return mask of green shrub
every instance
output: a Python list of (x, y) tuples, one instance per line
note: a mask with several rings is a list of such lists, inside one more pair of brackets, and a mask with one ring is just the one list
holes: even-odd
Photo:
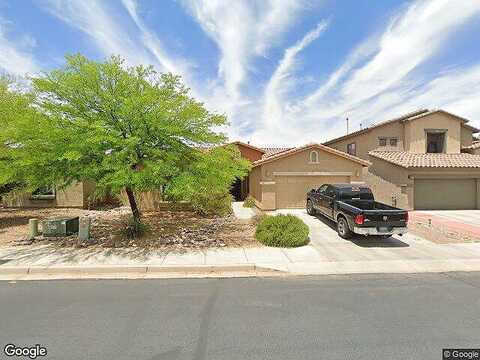
[(121, 236), (128, 239), (132, 239), (141, 237), (150, 230), (150, 227), (146, 224), (140, 221), (135, 219), (132, 215), (126, 215), (121, 218), (120, 223), (120, 227), (119, 231)]
[(247, 208), (251, 208), (255, 207), (255, 202), (253, 198), (249, 196), (249, 197), (246, 198), (243, 203), (243, 207)]
[(293, 215), (284, 215), (280, 215), (264, 217), (257, 226), (255, 234), (256, 239), (265, 245), (277, 247), (297, 247), (306, 245), (309, 241), (308, 237), (309, 233), (309, 228), (301, 219)]
[(231, 207), (232, 197), (229, 192), (221, 193), (215, 193), (199, 192), (191, 197), (191, 204), (194, 211), (201, 215), (208, 216), (214, 215), (223, 216), (230, 214), (232, 211)]

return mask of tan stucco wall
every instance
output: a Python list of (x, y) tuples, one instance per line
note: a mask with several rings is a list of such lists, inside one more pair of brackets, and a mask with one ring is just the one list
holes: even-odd
[(34, 208), (57, 207), (77, 207), (82, 208), (88, 205), (88, 196), (93, 193), (95, 187), (93, 183), (88, 182), (86, 183), (74, 183), (62, 189), (57, 189), (55, 199), (32, 199), (30, 194), (22, 193), (24, 194), (16, 194), (4, 197), (3, 204), (8, 207), (21, 207)]
[(249, 195), (253, 197), (256, 201), (260, 202), (262, 201), (261, 192), (261, 183), (260, 185), (261, 177), (261, 165), (260, 167), (256, 167), (252, 169), (249, 175)]
[[(328, 146), (347, 153), (347, 145), (353, 142), (356, 142), (356, 156), (368, 160), (368, 152), (379, 148), (383, 150), (402, 151), (404, 150), (403, 124), (399, 122), (393, 123), (374, 128), (369, 131), (348, 139), (342, 140)], [(394, 138), (398, 138), (397, 147), (390, 147), (387, 142), (387, 147), (379, 147), (379, 137)]]
[(83, 207), (85, 203), (84, 188), (84, 183), (76, 183), (69, 186), (64, 189), (58, 190), (56, 192), (56, 206), (61, 207)]
[[(285, 172), (327, 172), (331, 173), (346, 172), (350, 173), (353, 181), (361, 180), (362, 176), (362, 170), (363, 166), (360, 164), (334, 154), (329, 153), (320, 149), (307, 149), (287, 157), (282, 158), (272, 162), (263, 164), (262, 167), (262, 180), (271, 181), (275, 179), (274, 173)], [(318, 163), (314, 164), (310, 163), (310, 152), (313, 150), (317, 151), (318, 155)]]
[(473, 139), (473, 131), (462, 126), (461, 129), (461, 146), (463, 147), (472, 145)]
[(370, 156), (370, 161), (372, 164), (369, 168), (365, 178), (365, 183), (371, 187), (375, 197), (378, 201), (406, 209), (412, 209), (411, 204), (413, 197), (413, 181), (408, 178), (409, 173), (408, 170), (379, 159)]
[(414, 153), (426, 153), (426, 129), (442, 129), (447, 130), (446, 137), (446, 153), (460, 153), (461, 145), (461, 121), (443, 113), (433, 113), (426, 116), (413, 120), (405, 122), (405, 150)]
[[(363, 166), (355, 162), (327, 152), (318, 148), (309, 148), (298, 153), (269, 163), (265, 163), (252, 169), (250, 176), (250, 195), (255, 198), (258, 207), (265, 210), (272, 210), (277, 208), (278, 202), (276, 196), (277, 191), (281, 190), (283, 197), (286, 193), (283, 189), (286, 179), (293, 182), (291, 186), (295, 186), (294, 179), (305, 178), (299, 186), (315, 186), (319, 186), (326, 182), (352, 181), (361, 182), (363, 178)], [(318, 163), (310, 163), (310, 154), (312, 150), (318, 152)], [(292, 199), (292, 203), (297, 203), (301, 205), (302, 201), (296, 201), (299, 192), (292, 192), (291, 194), (287, 193)]]

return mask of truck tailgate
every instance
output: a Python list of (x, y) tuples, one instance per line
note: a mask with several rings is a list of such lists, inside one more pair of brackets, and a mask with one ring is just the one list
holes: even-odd
[(383, 227), (386, 226), (388, 227), (393, 226), (397, 227), (401, 226), (403, 227), (407, 225), (407, 211), (403, 210), (363, 210), (362, 212), (364, 216), (364, 225), (367, 226)]

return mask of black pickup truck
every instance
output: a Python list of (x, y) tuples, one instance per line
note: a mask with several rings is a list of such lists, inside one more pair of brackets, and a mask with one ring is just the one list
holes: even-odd
[(375, 201), (372, 191), (368, 187), (349, 184), (324, 184), (317, 189), (313, 189), (308, 192), (306, 206), (308, 214), (315, 215), (317, 212), (336, 222), (338, 235), (344, 238), (350, 238), (353, 233), (364, 235), (373, 235), (377, 236), (388, 237), (395, 234), (402, 235), (407, 232), (408, 215), (408, 211), (403, 210)]

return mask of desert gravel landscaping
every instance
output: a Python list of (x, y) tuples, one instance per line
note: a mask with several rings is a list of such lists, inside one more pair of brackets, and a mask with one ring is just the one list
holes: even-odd
[(143, 220), (149, 229), (144, 236), (134, 239), (128, 239), (123, 235), (121, 230), (125, 220), (129, 215), (129, 208), (125, 207), (104, 210), (87, 210), (70, 208), (32, 209), (16, 209), (0, 208), (0, 246), (11, 246), (20, 243), (24, 244), (28, 230), (28, 219), (35, 218), (42, 220), (47, 218), (60, 217), (87, 216), (92, 219), (91, 232), (91, 239), (87, 242), (79, 242), (76, 236), (53, 238), (45, 238), (41, 236), (35, 239), (34, 244), (53, 244), (60, 247), (85, 247), (98, 246), (108, 248), (132, 247), (181, 249), (219, 247), (235, 247), (256, 246), (260, 245), (254, 238), (255, 225), (254, 220), (239, 220), (232, 216), (220, 217), (203, 217), (189, 211), (171, 211), (145, 212)]

